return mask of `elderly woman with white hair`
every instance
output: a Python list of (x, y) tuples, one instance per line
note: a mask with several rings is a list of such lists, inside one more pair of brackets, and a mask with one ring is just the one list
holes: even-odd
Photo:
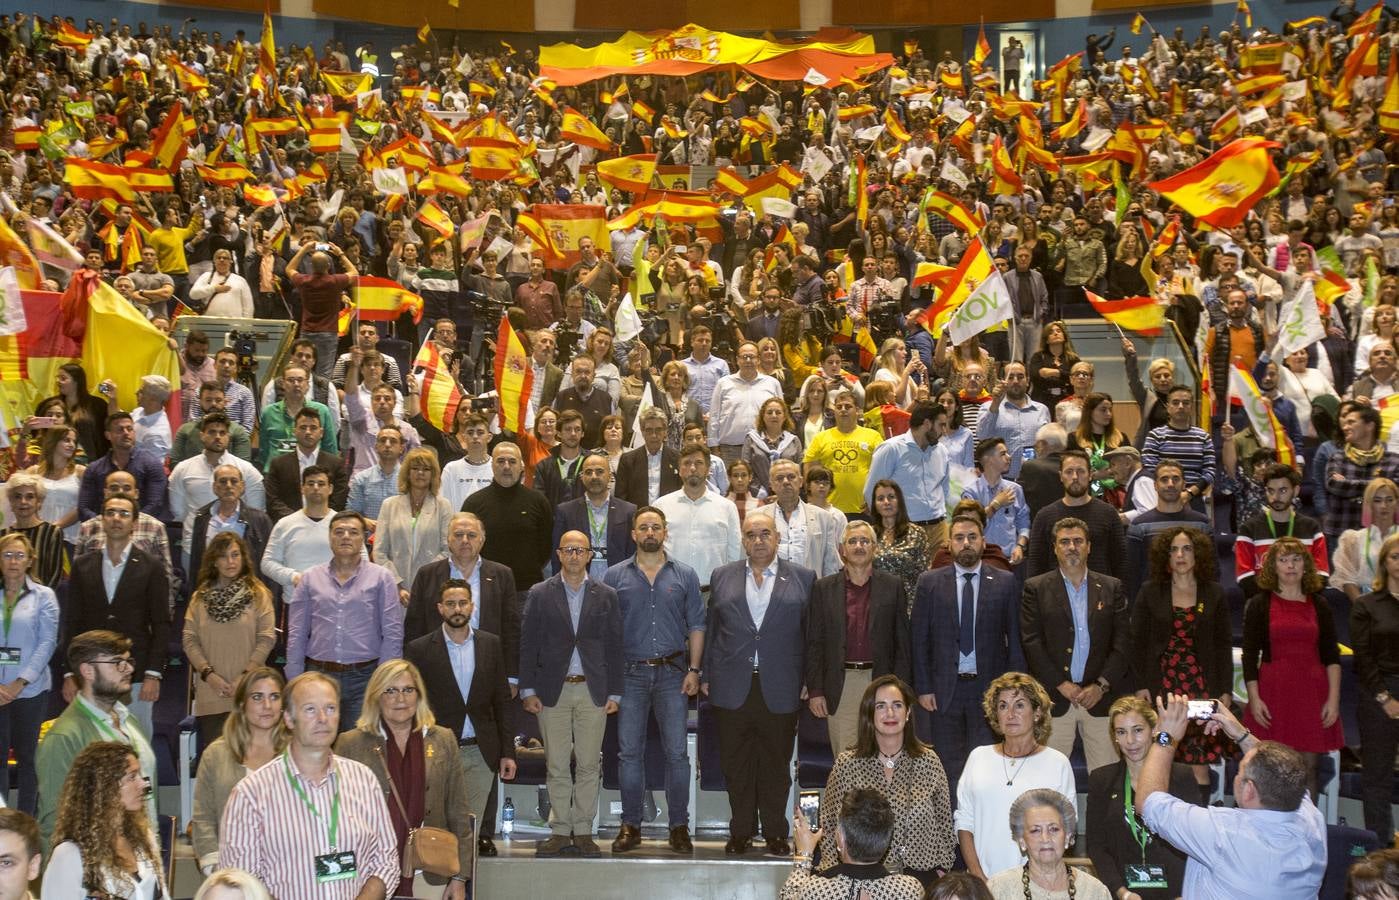
[(40, 514), (47, 491), (44, 481), (37, 475), (21, 472), (13, 475), (5, 482), (3, 499), (9, 510), (8, 525), (0, 534), (19, 533), (28, 539), (34, 551), (34, 559), (29, 575), (39, 583), (51, 588), (55, 588), (62, 573), (65, 550), (63, 531), (52, 523), (41, 519)]
[(167, 377), (156, 375), (147, 375), (142, 378), (136, 395), (139, 406), (132, 414), (136, 437), (136, 449), (146, 451), (156, 458), (163, 460), (170, 455), (173, 439), (172, 431), (165, 407), (173, 389)]
[(1077, 815), (1075, 803), (1054, 789), (1040, 788), (1024, 792), (1012, 803), (1009, 814), (1011, 832), (1027, 862), (995, 874), (987, 882), (994, 900), (1110, 900), (1110, 894), (1101, 881), (1084, 871), (1068, 866), (1064, 861), (1064, 856), (1076, 833)]

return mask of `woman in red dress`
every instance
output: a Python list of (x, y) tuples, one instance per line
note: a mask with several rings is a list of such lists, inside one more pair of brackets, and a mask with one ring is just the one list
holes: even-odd
[(1341, 748), (1344, 739), (1339, 718), (1340, 660), (1332, 613), (1320, 593), (1325, 583), (1306, 547), (1297, 538), (1279, 538), (1268, 550), (1256, 582), (1259, 592), (1249, 600), (1245, 610), (1242, 662), (1249, 703), (1243, 723), (1260, 739), (1279, 741), (1301, 752), (1311, 769), (1310, 790), (1317, 796), (1316, 756)]

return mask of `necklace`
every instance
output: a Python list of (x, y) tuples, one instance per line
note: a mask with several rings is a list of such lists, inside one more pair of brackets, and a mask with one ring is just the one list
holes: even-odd
[(1002, 745), (1002, 759), (1003, 771), (1007, 778), (1006, 786), (1012, 786), (1015, 779), (1024, 768), (1019, 765), (1023, 760), (1030, 755), (1028, 753), (1021, 756), (1012, 756), (1006, 752), (1004, 742)]
[(879, 756), (885, 769), (892, 770), (896, 767), (897, 760), (903, 754), (901, 749), (891, 756), (879, 751)]
[[(1030, 881), (1029, 866), (1027, 862), (1022, 868), (1022, 883), (1025, 900), (1032, 900)], [(1066, 865), (1065, 868), (1067, 875), (1067, 893), (1070, 900), (1074, 900), (1076, 896), (1074, 878), (1074, 872), (1072, 868)]]

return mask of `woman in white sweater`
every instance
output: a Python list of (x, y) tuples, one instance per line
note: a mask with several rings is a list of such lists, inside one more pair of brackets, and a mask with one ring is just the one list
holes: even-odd
[(193, 301), (204, 305), (203, 315), (223, 317), (250, 318), (254, 317), (254, 306), (252, 292), (248, 283), (242, 276), (232, 271), (233, 259), (231, 252), (221, 248), (214, 253), (214, 269), (201, 275), (190, 288), (190, 296)]

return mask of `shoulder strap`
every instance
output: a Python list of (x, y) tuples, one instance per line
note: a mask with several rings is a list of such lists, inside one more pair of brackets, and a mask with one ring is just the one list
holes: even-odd
[[(405, 806), (391, 773), (388, 769), (386, 760), (384, 756), (382, 746), (375, 746), (376, 753), (384, 767), (385, 775), (387, 781), (394, 799), (406, 824), (410, 823), (407, 815)], [(409, 825), (409, 829), (413, 831), (413, 826)], [(421, 827), (421, 821), (418, 827)]]

